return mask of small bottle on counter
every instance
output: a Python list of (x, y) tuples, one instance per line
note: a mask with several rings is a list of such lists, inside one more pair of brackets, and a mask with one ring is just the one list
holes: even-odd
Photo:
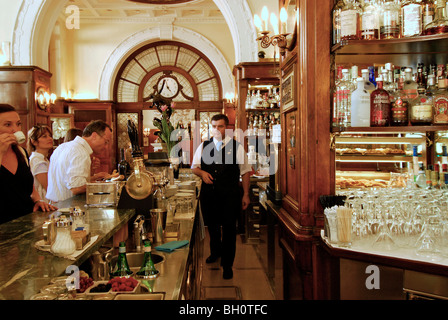
[(159, 275), (159, 271), (156, 269), (152, 260), (151, 251), (151, 242), (147, 239), (144, 243), (144, 257), (142, 265), (140, 269), (136, 274), (140, 277), (146, 279), (151, 279), (155, 278)]
[(130, 276), (133, 272), (131, 271), (127, 260), (126, 253), (126, 244), (123, 240), (119, 245), (119, 253), (118, 255), (117, 262), (111, 274), (112, 277), (126, 277)]

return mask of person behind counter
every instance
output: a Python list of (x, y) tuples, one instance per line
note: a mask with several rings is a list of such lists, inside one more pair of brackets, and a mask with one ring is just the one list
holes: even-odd
[(84, 130), (82, 137), (78, 136), (73, 140), (62, 144), (56, 148), (52, 155), (49, 170), (49, 184), (47, 192), (47, 198), (53, 203), (65, 200), (75, 195), (86, 192), (86, 183), (88, 182), (107, 177), (109, 174), (105, 172), (101, 172), (91, 177), (91, 155), (95, 154), (99, 155), (104, 153), (107, 149), (112, 141), (112, 129), (108, 124), (101, 120), (96, 120), (89, 123)]
[(49, 127), (40, 125), (35, 125), (28, 132), (27, 150), (30, 155), (29, 161), (30, 165), (30, 168), (34, 178), (34, 186), (41, 198), (43, 200), (47, 201), (46, 194), (48, 183), (48, 172), (49, 162), (48, 157), (49, 153), (53, 148), (53, 137)]
[(14, 133), (21, 131), (21, 120), (19, 115), (13, 106), (6, 104), (0, 104), (0, 182), (0, 196), (1, 206), (0, 223), (4, 223), (30, 213), (37, 211), (49, 211), (56, 210), (57, 208), (45, 202), (40, 196), (34, 187), (34, 179), (29, 167), (28, 155), (25, 149), (19, 146), (16, 137)]
[[(226, 131), (229, 121), (226, 115), (218, 114), (211, 118), (213, 138), (202, 143), (197, 149), (194, 155), (192, 166), (193, 173), (200, 177), (204, 183), (201, 187), (200, 201), (205, 223), (208, 227), (210, 239), (210, 256), (206, 259), (206, 263), (214, 263), (220, 256), (223, 269), (223, 279), (230, 279), (234, 276), (232, 268), (236, 251), (236, 222), (241, 209), (245, 210), (250, 203), (249, 194), (251, 167), (248, 163), (244, 147), (230, 136), (226, 135)], [(241, 175), (244, 194), (242, 199), (239, 184)]]
[[(78, 128), (70, 128), (67, 132), (64, 138), (64, 143), (68, 142), (73, 140), (78, 136), (82, 137), (83, 132), (84, 131)], [(91, 154), (91, 176), (93, 176), (98, 168), (100, 168), (101, 163), (99, 158), (95, 157)]]

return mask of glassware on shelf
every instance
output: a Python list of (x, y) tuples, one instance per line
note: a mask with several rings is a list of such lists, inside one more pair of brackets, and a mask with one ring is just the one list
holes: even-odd
[(423, 32), (424, 35), (431, 35), (436, 34), (447, 33), (448, 31), (448, 18), (446, 14), (446, 1), (444, 0), (438, 0), (437, 3), (436, 12), (434, 18), (434, 20), (427, 24), (425, 24)]

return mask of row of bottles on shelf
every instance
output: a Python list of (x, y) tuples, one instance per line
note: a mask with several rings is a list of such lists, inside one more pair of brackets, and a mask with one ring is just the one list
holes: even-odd
[(337, 128), (350, 127), (375, 127), (421, 125), (448, 125), (448, 65), (432, 65), (427, 69), (422, 62), (418, 64), (417, 72), (415, 76), (411, 67), (396, 67), (388, 62), (385, 66), (369, 67), (361, 71), (362, 76), (358, 78), (358, 67), (354, 66), (350, 69), (345, 69), (341, 66), (338, 67), (338, 76), (333, 91), (333, 118), (332, 125)]
[(262, 136), (266, 135), (268, 139), (273, 131), (273, 126), (280, 124), (280, 115), (274, 111), (274, 113), (270, 112), (261, 112), (257, 113), (252, 113), (248, 114), (248, 129), (247, 136)]
[(363, 40), (392, 39), (444, 33), (448, 33), (447, 0), (337, 0), (333, 8), (333, 45), (345, 40)]
[(414, 181), (419, 187), (429, 189), (448, 189), (448, 160), (447, 147), (443, 145), (443, 150), (442, 163), (437, 163), (433, 165), (428, 163), (426, 170), (424, 164), (418, 162), (418, 157), (417, 146), (414, 146), (413, 149), (413, 169)]
[(268, 92), (262, 93), (261, 90), (248, 90), (245, 105), (245, 109), (271, 109), (280, 107), (280, 103), (279, 88), (270, 87)]

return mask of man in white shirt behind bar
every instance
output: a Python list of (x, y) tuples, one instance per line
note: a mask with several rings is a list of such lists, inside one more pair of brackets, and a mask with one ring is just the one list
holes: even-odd
[(96, 120), (89, 123), (84, 130), (82, 137), (77, 136), (74, 140), (62, 144), (56, 148), (51, 157), (48, 175), (48, 184), (47, 197), (53, 204), (67, 199), (75, 195), (85, 193), (86, 191), (86, 183), (98, 179), (108, 176), (107, 172), (100, 172), (91, 178), (91, 153), (99, 155), (105, 152), (112, 141), (112, 129), (108, 124), (101, 120)]

